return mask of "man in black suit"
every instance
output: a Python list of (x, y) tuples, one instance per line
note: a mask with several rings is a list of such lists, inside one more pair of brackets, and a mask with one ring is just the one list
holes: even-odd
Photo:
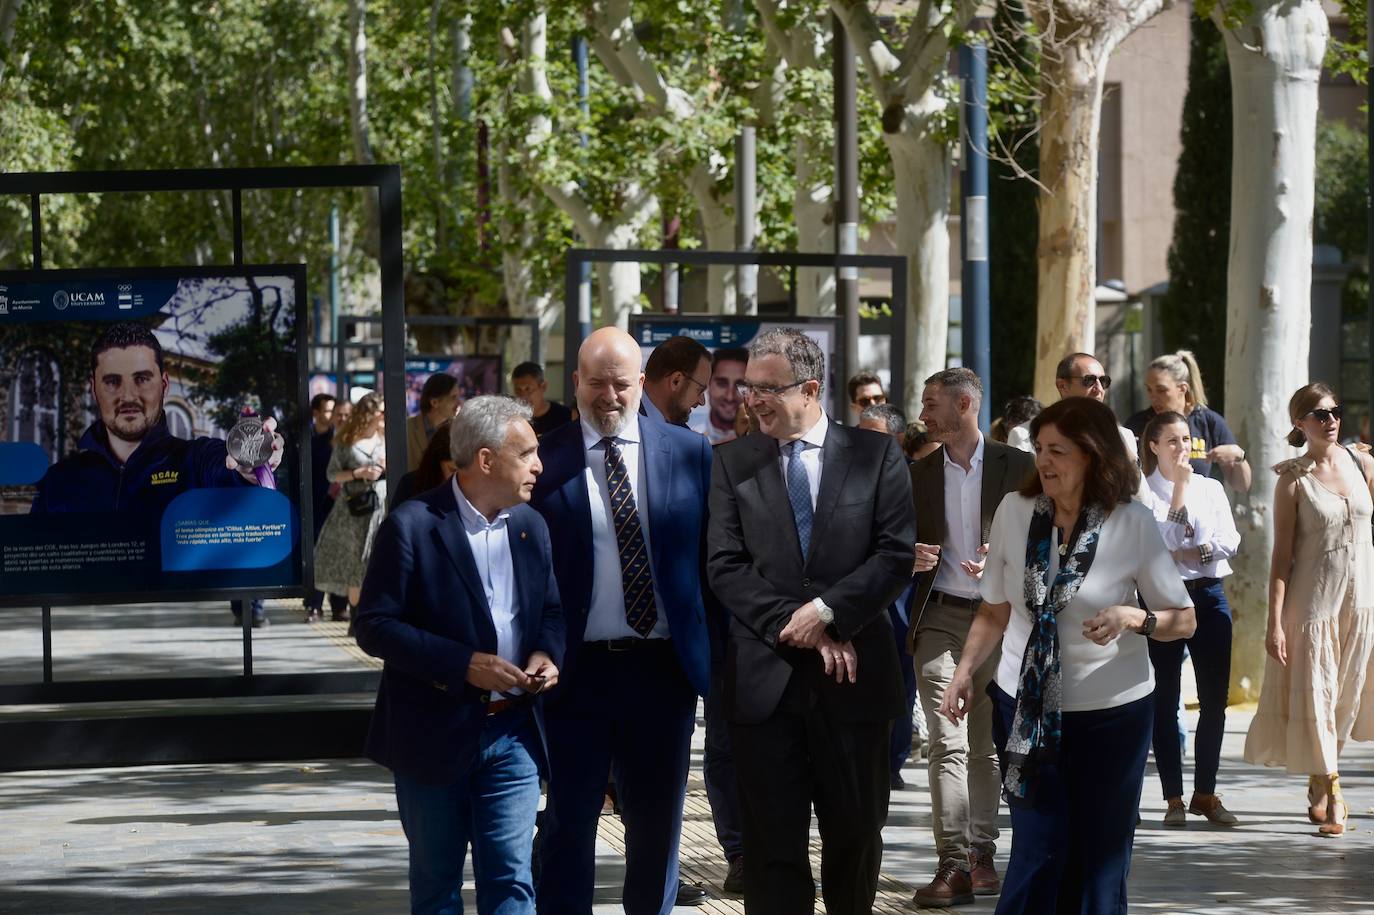
[(887, 763), (890, 727), (903, 708), (902, 676), (886, 609), (910, 580), (914, 534), (907, 462), (891, 437), (832, 424), (821, 406), (823, 355), (816, 343), (796, 329), (766, 331), (752, 343), (741, 391), (762, 431), (715, 449), (708, 538), (708, 569), (711, 588), (732, 615), (726, 661), (724, 690), (743, 807), (746, 909), (753, 915), (814, 912), (815, 890), (808, 855), (810, 812), (814, 802), (823, 839), (821, 880), (829, 915), (870, 913), (876, 890), (889, 793)]
[(975, 895), (996, 895), (1001, 885), (992, 859), (999, 834), (996, 822), (1001, 784), (992, 731), (992, 706), (985, 690), (997, 667), (996, 653), (977, 671), (974, 705), (966, 720), (955, 725), (936, 712), (958, 663), (979, 601), (979, 586), (993, 515), (1006, 494), (1017, 489), (1035, 464), (1032, 455), (984, 438), (978, 428), (978, 413), (983, 391), (977, 375), (964, 367), (940, 371), (925, 381), (921, 418), (931, 438), (943, 446), (910, 466), (917, 527), (917, 577), (907, 646), (914, 659), (918, 692), (929, 729), (929, 759), (933, 822), (939, 862), (934, 880), (914, 895), (918, 906), (943, 906), (973, 903)]

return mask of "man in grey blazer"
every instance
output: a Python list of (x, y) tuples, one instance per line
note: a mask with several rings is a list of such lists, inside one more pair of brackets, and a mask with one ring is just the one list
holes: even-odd
[(946, 906), (973, 903), (975, 895), (996, 895), (1001, 885), (992, 859), (999, 833), (996, 822), (1000, 793), (1000, 777), (992, 733), (992, 706), (984, 690), (996, 671), (998, 658), (995, 653), (975, 675), (975, 702), (965, 721), (955, 724), (936, 713), (959, 660), (979, 602), (978, 591), (993, 516), (1004, 495), (1017, 489), (1034, 467), (1033, 456), (983, 437), (976, 424), (983, 391), (977, 375), (965, 368), (943, 370), (925, 380), (921, 417), (931, 438), (943, 446), (910, 466), (917, 526), (916, 579), (907, 649), (913, 656), (920, 700), (930, 730), (929, 760), (934, 832), (940, 861), (933, 881), (914, 895), (918, 906)]

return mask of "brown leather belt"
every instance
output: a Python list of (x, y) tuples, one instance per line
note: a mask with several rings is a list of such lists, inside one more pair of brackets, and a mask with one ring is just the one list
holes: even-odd
[(950, 594), (937, 590), (931, 590), (929, 601), (954, 608), (976, 611), (981, 601), (981, 597), (966, 597)]
[(502, 698), (489, 700), (486, 704), (486, 715), (491, 716), (514, 710), (527, 705), (532, 697), (528, 694), (514, 698)]

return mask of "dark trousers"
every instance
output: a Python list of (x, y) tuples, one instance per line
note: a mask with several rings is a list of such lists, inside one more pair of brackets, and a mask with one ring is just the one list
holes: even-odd
[[(1030, 803), (1011, 806), (1012, 844), (996, 912), (1000, 915), (1027, 913), (1059, 913), (1063, 915), (1126, 915), (1127, 885), (1136, 821), (1154, 712), (1154, 696), (1148, 696), (1122, 706), (1096, 711), (1063, 713), (1061, 751), (1056, 763), (1042, 767), (1035, 778)], [(995, 704), (994, 737), (1000, 755), (1004, 753), (1016, 702), (993, 683), (988, 690)]]
[(822, 843), (821, 883), (828, 915), (868, 915), (872, 909), (883, 848), (881, 835), (889, 801), (888, 758), (891, 722), (839, 722), (817, 705), (816, 696), (799, 675), (793, 675), (774, 714), (762, 724), (731, 725), (731, 738), (740, 785), (745, 857), (745, 906), (750, 915), (801, 915), (815, 911), (815, 888), (809, 860), (809, 826), (814, 802)]
[(1177, 715), (1181, 673), (1185, 645), (1192, 658), (1200, 706), (1200, 715), (1194, 746), (1194, 791), (1211, 795), (1215, 790), (1227, 708), (1232, 639), (1232, 620), (1231, 611), (1219, 579), (1204, 579), (1197, 586), (1190, 582), (1189, 592), (1194, 602), (1197, 622), (1195, 634), (1190, 639), (1165, 642), (1148, 641), (1148, 648), (1156, 679), (1153, 748), (1164, 798), (1181, 797), (1183, 793), (1182, 766)]
[(722, 675), (719, 665), (713, 665), (710, 690), (705, 702), (705, 744), (703, 758), (703, 778), (717, 838), (728, 863), (743, 855), (742, 827), (737, 774), (730, 743), (729, 727), (724, 708)]
[(544, 720), (548, 746), (550, 777), (545, 818), (541, 828), (537, 905), (540, 915), (584, 915), (591, 911), (595, 884), (595, 840), (609, 774), (613, 776), (625, 830), (626, 868), (622, 902), (627, 915), (668, 915), (675, 900), (678, 881), (678, 852), (697, 698), (669, 640), (652, 640), (627, 651), (611, 651), (592, 642), (583, 646), (562, 696), (545, 706)]
[(897, 614), (889, 610), (905, 688), (905, 714), (894, 720), (891, 737), (890, 773), (897, 774), (910, 756), (912, 739), (915, 728), (913, 715), (918, 693), (916, 670), (912, 658), (907, 652), (908, 628)]

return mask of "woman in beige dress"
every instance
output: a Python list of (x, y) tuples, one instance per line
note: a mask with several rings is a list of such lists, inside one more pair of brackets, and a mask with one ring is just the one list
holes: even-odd
[(1374, 509), (1370, 480), (1374, 473), (1374, 459), (1339, 445), (1340, 408), (1330, 387), (1317, 381), (1298, 390), (1289, 401), (1289, 413), (1294, 425), (1289, 444), (1308, 447), (1302, 456), (1275, 465), (1279, 477), (1276, 488), (1266, 650), (1269, 656), (1257, 714), (1247, 735), (1244, 756), (1248, 762), (1285, 766), (1290, 773), (1308, 773), (1308, 815), (1324, 835), (1342, 835), (1349, 812), (1338, 784), (1338, 757), (1347, 740), (1374, 740), (1374, 547), (1371, 543), (1371, 519)]

